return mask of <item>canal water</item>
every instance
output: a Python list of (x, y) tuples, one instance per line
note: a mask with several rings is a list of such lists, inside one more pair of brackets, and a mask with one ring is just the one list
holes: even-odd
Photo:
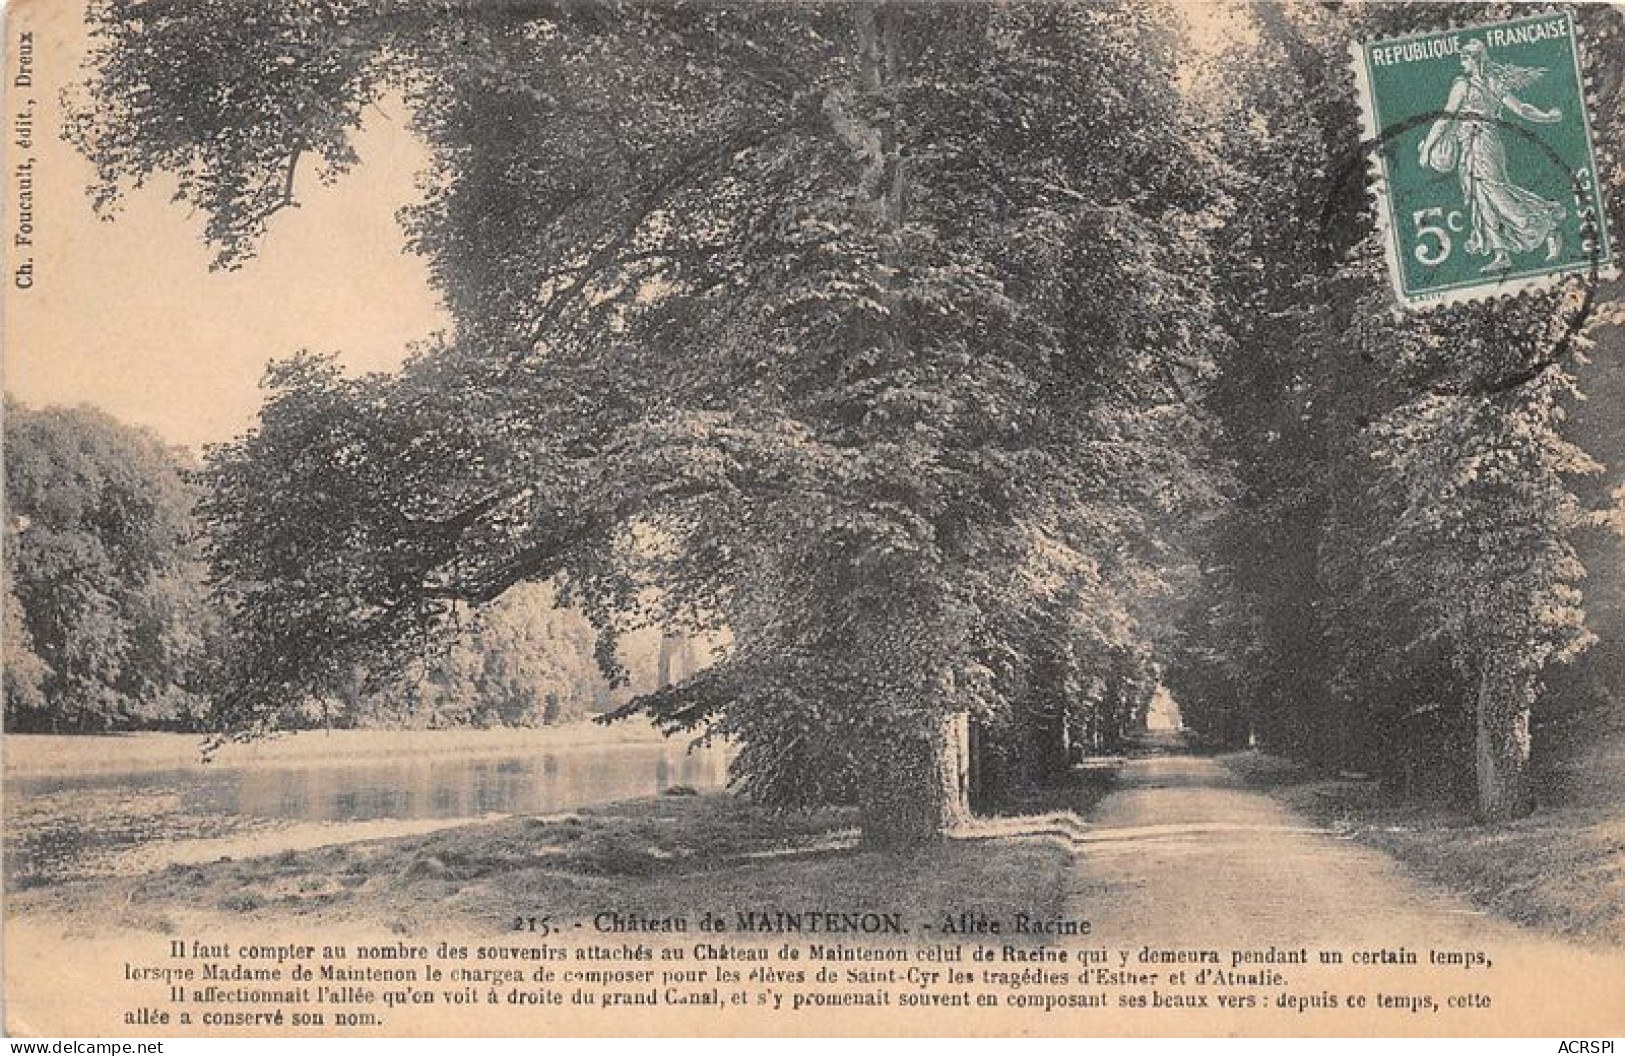
[(389, 827), (356, 823), (447, 821), (511, 814), (543, 814), (657, 794), (679, 785), (701, 790), (719, 787), (726, 781), (727, 754), (720, 748), (688, 749), (684, 742), (618, 744), (531, 749), (520, 755), (438, 753), (415, 757), (298, 760), (242, 766), (202, 765), (122, 773), (30, 774), (6, 778), (5, 878), (12, 888), (117, 871), (130, 850), (158, 842), (221, 838), (315, 824), (376, 832)]

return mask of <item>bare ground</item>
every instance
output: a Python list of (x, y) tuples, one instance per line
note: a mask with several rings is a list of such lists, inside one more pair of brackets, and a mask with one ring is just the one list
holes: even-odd
[(1321, 777), (1279, 758), (1248, 751), (1220, 757), (1215, 761), (1227, 771), (1344, 840), (1391, 855), (1405, 877), (1459, 893), (1472, 908), (1586, 944), (1616, 948), (1625, 946), (1625, 816), (1618, 797), (1596, 794), (1598, 785), (1619, 782), (1621, 757), (1600, 768), (1584, 793), (1543, 805), (1532, 816), (1512, 822), (1480, 825), (1465, 808), (1386, 796), (1371, 784)]

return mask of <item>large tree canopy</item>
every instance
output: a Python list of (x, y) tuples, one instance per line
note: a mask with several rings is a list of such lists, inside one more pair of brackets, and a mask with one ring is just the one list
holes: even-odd
[(8, 402), (5, 411), (6, 490), (5, 635), (6, 726), (19, 731), (94, 732), (136, 726), (199, 725), (208, 711), (202, 689), (214, 628), (190, 517), (196, 491), (184, 477), (189, 459), (147, 433), (86, 409), (36, 411)]
[[(1393, 312), (1364, 183), (1369, 143), (1359, 143), (1346, 44), (1460, 18), (1503, 18), (1505, 5), (1342, 9), (1269, 1), (1206, 74), (1183, 49), (1172, 12), (1137, 3), (638, 3), (619, 0), (103, 0), (94, 11), (101, 42), (69, 133), (100, 169), (102, 205), (159, 172), (177, 177), (177, 197), (205, 211), (220, 267), (242, 267), (279, 211), (355, 164), (350, 142), (374, 99), (402, 96), (433, 160), (404, 223), (456, 322), (393, 375), (348, 377), (332, 359), (302, 353), (273, 367), (258, 428), (210, 456), (203, 516), (236, 647), (221, 686), (223, 714), (250, 731), (361, 672), (398, 672), (455, 637), (461, 615), (526, 582), (547, 582), (595, 625), (600, 666), (616, 676), (616, 639), (637, 628), (716, 635), (729, 644), (711, 667), (633, 702), (669, 726), (734, 737), (742, 787), (777, 803), (862, 801), (869, 835), (890, 842), (942, 831), (964, 808), (967, 721), (1021, 772), (1064, 736), (1105, 744), (1142, 708), (1161, 662), (1186, 693), (1193, 721), (1230, 740), (1249, 734), (1320, 763), (1364, 766), (1434, 737), (1475, 742), (1481, 808), (1495, 816), (1527, 809), (1531, 711), (1546, 670), (1587, 645), (1573, 533), (1591, 521), (1572, 484), (1597, 466), (1561, 435), (1570, 364), (1599, 320), (1593, 282), (1407, 317)], [(1601, 7), (1581, 12), (1599, 104), (1596, 137), (1620, 227), (1619, 15)], [(1206, 530), (1200, 568), (1181, 555), (1194, 529)]]
[[(1235, 211), (1225, 231), (1221, 314), (1236, 337), (1209, 402), (1242, 487), (1211, 541), (1209, 606), (1193, 624), (1201, 644), (1179, 666), (1193, 721), (1232, 742), (1252, 731), (1270, 747), (1329, 765), (1444, 786), (1465, 775), (1483, 814), (1500, 818), (1529, 810), (1532, 712), (1548, 669), (1587, 648), (1576, 534), (1608, 519), (1579, 502), (1575, 481), (1603, 468), (1562, 435), (1567, 403), (1577, 395), (1572, 370), (1595, 328), (1619, 317), (1591, 277), (1527, 296), (1403, 315), (1394, 311), (1364, 177), (1370, 153), (1393, 145), (1360, 142), (1344, 55), (1349, 41), (1402, 35), (1436, 26), (1445, 14), (1464, 23), (1510, 18), (1516, 5), (1385, 5), (1347, 11), (1262, 3), (1259, 38), (1241, 41), (1216, 63), (1214, 95), (1232, 101), (1219, 125)], [(1600, 5), (1578, 12), (1597, 94), (1594, 131), (1614, 230), (1624, 221), (1621, 15)]]
[(950, 824), (964, 797), (955, 735), (967, 718), (1004, 719), (1041, 684), (1098, 703), (1083, 672), (1098, 657), (1138, 655), (1142, 623), (1130, 603), (1171, 560), (1169, 528), (1210, 497), (1195, 397), (1211, 372), (1203, 229), (1215, 204), (1175, 83), (1179, 43), (1165, 14), (1139, 5), (482, 3), (109, 0), (96, 13), (104, 41), (73, 133), (105, 177), (104, 199), (160, 170), (179, 175), (179, 196), (207, 210), (222, 266), (238, 266), (308, 172), (335, 179), (353, 160), (348, 143), (370, 99), (403, 92), (434, 158), (426, 197), (407, 224), (457, 322), (454, 335), (419, 352), (398, 376), (349, 379), (319, 357), (277, 366), (259, 429), (212, 454), (204, 513), (240, 647), (228, 705), (244, 724), (265, 720), (355, 668), (386, 669), (439, 639), (459, 605), (485, 603), (522, 581), (550, 580), (599, 627), (607, 666), (615, 636), (647, 622), (696, 631), (727, 627), (732, 645), (706, 672), (640, 702), (669, 724), (737, 737), (744, 788), (779, 802), (862, 799), (872, 837), (903, 840)]

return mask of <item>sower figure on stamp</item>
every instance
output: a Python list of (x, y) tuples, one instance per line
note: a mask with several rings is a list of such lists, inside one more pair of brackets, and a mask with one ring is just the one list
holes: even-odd
[(1457, 171), (1470, 218), (1471, 233), (1465, 249), (1472, 255), (1491, 255), (1491, 259), (1481, 270), (1487, 274), (1511, 269), (1510, 253), (1526, 253), (1546, 243), (1546, 260), (1556, 261), (1561, 251), (1560, 225), (1565, 216), (1565, 207), (1515, 184), (1508, 175), (1506, 151), (1497, 124), (1503, 108), (1531, 123), (1552, 124), (1562, 120), (1561, 109), (1542, 110), (1521, 100), (1512, 94), (1533, 84), (1546, 70), (1503, 63), (1490, 58), (1483, 40), (1471, 40), (1462, 46), (1461, 61), (1465, 75), (1455, 79), (1445, 110), (1454, 115), (1435, 122), (1420, 147), (1420, 163), (1440, 172)]

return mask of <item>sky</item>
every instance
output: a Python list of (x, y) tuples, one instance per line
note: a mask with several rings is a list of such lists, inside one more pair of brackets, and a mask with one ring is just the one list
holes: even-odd
[[(86, 192), (95, 170), (53, 132), (60, 127), (59, 87), (82, 74), (83, 40), (77, 40), (78, 3), (53, 0), (12, 9), (7, 48), (32, 21), (35, 38), (35, 85), (7, 98), (6, 113), (35, 98), (37, 133), (32, 150), (18, 150), (7, 133), (7, 209), (15, 210), (14, 165), (29, 153), (35, 157), (35, 286), (19, 292), (8, 278), (16, 261), (8, 259), (3, 377), (6, 391), (30, 406), (93, 404), (124, 421), (148, 427), (169, 442), (194, 448), (230, 439), (251, 425), (262, 396), (258, 386), (267, 361), (305, 349), (336, 352), (355, 371), (394, 368), (410, 343), (451, 325), (429, 283), (424, 260), (406, 252), (395, 211), (420, 197), (413, 181), (426, 156), (407, 128), (404, 106), (387, 102), (369, 113), (357, 144), (362, 163), (336, 185), (322, 188), (307, 165), (297, 192), (302, 206), (276, 216), (258, 255), (233, 272), (210, 271), (211, 252), (201, 240), (204, 217), (171, 200), (168, 180), (130, 194), (115, 220), (98, 221)], [(17, 217), (7, 214), (3, 230), (9, 245)], [(6, 84), (14, 77), (16, 55), (8, 53)]]

